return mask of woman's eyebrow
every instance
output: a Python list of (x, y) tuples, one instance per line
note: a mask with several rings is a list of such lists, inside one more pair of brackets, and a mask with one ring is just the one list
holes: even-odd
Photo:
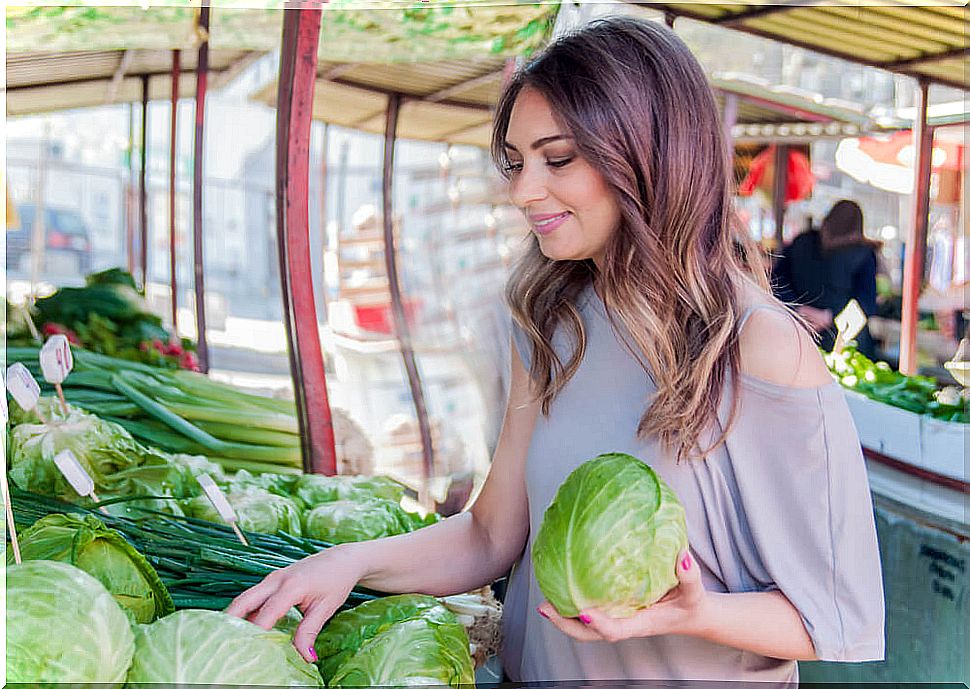
[[(531, 149), (535, 150), (549, 143), (560, 140), (568, 140), (574, 137), (558, 134), (550, 136), (543, 137), (534, 141), (530, 146)], [(516, 147), (507, 141), (505, 141), (504, 146), (505, 148), (518, 151)]]

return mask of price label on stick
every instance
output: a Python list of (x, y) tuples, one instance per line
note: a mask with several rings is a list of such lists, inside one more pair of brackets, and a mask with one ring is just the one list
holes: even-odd
[(207, 497), (223, 521), (231, 526), (237, 537), (243, 544), (248, 546), (249, 544), (242, 533), (239, 529), (237, 523), (238, 518), (233, 507), (229, 502), (226, 496), (210, 476), (206, 474), (201, 474), (197, 478)]
[(51, 384), (59, 384), (64, 381), (73, 368), (73, 357), (69, 342), (66, 336), (62, 334), (57, 334), (50, 337), (42, 348), (39, 357), (44, 379)]
[(35, 408), (40, 395), (40, 387), (27, 368), (21, 363), (16, 363), (7, 368), (6, 379), (6, 388), (20, 407), (26, 411)]
[(91, 496), (94, 492), (94, 483), (92, 479), (71, 450), (63, 450), (55, 456), (54, 461), (55, 464), (76, 492), (82, 496)]
[(837, 329), (837, 336), (834, 351), (839, 354), (847, 343), (857, 336), (865, 326), (867, 321), (867, 317), (858, 302), (854, 299), (851, 299), (844, 309), (833, 319)]

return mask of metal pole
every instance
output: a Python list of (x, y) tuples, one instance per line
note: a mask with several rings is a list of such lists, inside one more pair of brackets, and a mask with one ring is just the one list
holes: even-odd
[(141, 75), (142, 89), (141, 134), (139, 203), (140, 220), (139, 229), (139, 259), (140, 283), (143, 289), (147, 289), (147, 277), (148, 213), (147, 188), (147, 138), (148, 106), (149, 100), (148, 96), (149, 80), (148, 75)]
[(177, 206), (176, 202), (177, 130), (180, 70), (180, 50), (172, 50), (172, 57), (173, 61), (172, 74), (170, 151), (169, 190), (169, 262), (170, 274), (172, 330), (174, 337), (178, 338), (178, 294), (177, 271), (177, 239), (176, 222)]
[(208, 34), (210, 14), (210, 7), (202, 6), (200, 10), (199, 25), (206, 36), (199, 46), (196, 73), (196, 96), (193, 187), (194, 273), (194, 280), (196, 315), (197, 347), (200, 370), (205, 374), (209, 369), (209, 357), (206, 336), (203, 242), (203, 215), (202, 211), (203, 193), (203, 169), (205, 102), (208, 66)]
[(403, 303), (396, 258), (393, 209), (393, 167), (397, 125), (402, 98), (399, 93), (389, 94), (386, 116), (382, 184), (384, 251), (386, 270), (389, 284), (395, 333), (398, 340), (419, 427), (422, 446), (424, 490), (423, 497), (427, 497), (430, 479), (434, 478), (434, 447), (422, 385), (414, 353), (410, 330)]
[(775, 249), (783, 243), (784, 237), (785, 195), (787, 186), (789, 147), (784, 144), (777, 144), (775, 149), (774, 166), (773, 201), (774, 234), (769, 249)]
[(909, 375), (915, 374), (918, 368), (917, 353), (918, 305), (923, 279), (929, 209), (929, 195), (931, 171), (933, 131), (927, 124), (927, 115), (929, 80), (920, 80), (916, 106), (916, 115), (913, 132), (913, 143), (915, 150), (914, 183), (910, 232), (905, 245), (905, 254), (899, 368), (900, 372)]
[(322, 11), (318, 6), (312, 9), (295, 8), (285, 10), (277, 101), (276, 200), (277, 234), (284, 313), (290, 363), (302, 442), (303, 467), (305, 471), (333, 475), (337, 470), (335, 442), (313, 290), (309, 235), (309, 158), (311, 123), (319, 38)]
[(129, 103), (129, 135), (128, 182), (126, 186), (126, 239), (127, 269), (130, 274), (135, 275), (135, 219), (136, 205), (134, 188), (135, 168), (135, 114), (134, 103)]

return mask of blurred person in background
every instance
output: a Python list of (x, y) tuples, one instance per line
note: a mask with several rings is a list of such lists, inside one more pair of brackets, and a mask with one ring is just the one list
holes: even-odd
[[(833, 318), (843, 310), (851, 299), (856, 299), (868, 317), (877, 313), (876, 275), (878, 270), (878, 254), (881, 244), (864, 236), (864, 222), (862, 210), (855, 201), (841, 200), (833, 206), (818, 229), (812, 227), (795, 238), (782, 252), (773, 266), (772, 281), (776, 296), (789, 305), (819, 334), (821, 347), (828, 352), (833, 349), (837, 333)], [(876, 358), (875, 344), (867, 326), (856, 338), (859, 351), (869, 358)]]

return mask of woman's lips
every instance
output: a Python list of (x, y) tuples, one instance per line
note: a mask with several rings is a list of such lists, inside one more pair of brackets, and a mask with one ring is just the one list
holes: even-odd
[(554, 216), (540, 222), (533, 222), (532, 227), (534, 232), (539, 235), (548, 235), (559, 227), (568, 219), (570, 215), (567, 211), (558, 215)]

